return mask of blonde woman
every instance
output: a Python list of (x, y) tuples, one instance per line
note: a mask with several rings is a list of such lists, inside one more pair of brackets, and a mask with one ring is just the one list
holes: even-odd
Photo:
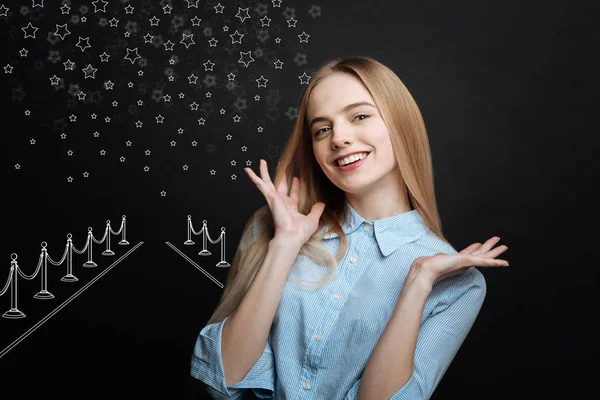
[(334, 400), (429, 399), (473, 325), (484, 300), (487, 285), (478, 267), (508, 266), (508, 262), (496, 258), (507, 249), (496, 236), (482, 244), (475, 243), (458, 252), (444, 239), (435, 199), (431, 156), (427, 134), (419, 108), (403, 83), (392, 70), (370, 57), (356, 57), (326, 62), (314, 73), (300, 103), (297, 119), (279, 161), (273, 184), (265, 160), (260, 160), (260, 177), (247, 167), (246, 172), (268, 202), (246, 223), (220, 303), (206, 326), (199, 333), (192, 358), (191, 375), (206, 384), (207, 392), (215, 399), (241, 398), (251, 390), (257, 398)]

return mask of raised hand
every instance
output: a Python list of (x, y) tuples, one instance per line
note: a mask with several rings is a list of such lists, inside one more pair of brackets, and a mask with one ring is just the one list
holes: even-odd
[(261, 177), (259, 177), (249, 168), (243, 168), (265, 197), (273, 217), (275, 228), (275, 237), (284, 237), (294, 242), (300, 246), (304, 245), (317, 230), (320, 217), (325, 207), (324, 203), (318, 202), (313, 205), (309, 214), (305, 215), (298, 211), (299, 193), (299, 189), (300, 185), (299, 178), (294, 177), (292, 181), (292, 185), (288, 195), (287, 180), (283, 178), (276, 189), (270, 178), (266, 161), (262, 159), (260, 161), (260, 169)]
[(446, 254), (440, 253), (430, 256), (424, 256), (416, 258), (411, 266), (412, 270), (429, 285), (433, 286), (437, 282), (448, 277), (462, 273), (472, 266), (485, 267), (502, 267), (510, 265), (507, 261), (495, 258), (508, 249), (505, 245), (493, 248), (499, 241), (500, 237), (493, 237), (483, 244), (477, 243), (472, 244), (456, 254)]

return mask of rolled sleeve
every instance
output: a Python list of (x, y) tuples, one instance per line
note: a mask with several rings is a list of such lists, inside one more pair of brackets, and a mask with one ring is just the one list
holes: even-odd
[(226, 386), (222, 358), (221, 348), (222, 330), (227, 317), (223, 321), (205, 326), (200, 332), (195, 344), (191, 364), (191, 375), (207, 385), (207, 391), (213, 399), (238, 399), (242, 397), (246, 389), (252, 389), (255, 395), (262, 399), (273, 398), (276, 375), (274, 355), (268, 340), (265, 349), (258, 360), (242, 380), (234, 385)]

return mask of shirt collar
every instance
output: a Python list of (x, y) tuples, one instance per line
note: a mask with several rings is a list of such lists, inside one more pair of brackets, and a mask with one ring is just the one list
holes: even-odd
[[(375, 239), (383, 256), (387, 256), (392, 253), (401, 245), (415, 241), (428, 232), (429, 228), (416, 209), (411, 210), (400, 214), (371, 222), (363, 219), (351, 205), (346, 200), (346, 204), (350, 211), (347, 219), (342, 226), (342, 229), (347, 236), (357, 229), (363, 229), (366, 234)], [(322, 239), (330, 239), (339, 236), (334, 232), (326, 235)], [(324, 233), (329, 228), (326, 225), (318, 234)]]

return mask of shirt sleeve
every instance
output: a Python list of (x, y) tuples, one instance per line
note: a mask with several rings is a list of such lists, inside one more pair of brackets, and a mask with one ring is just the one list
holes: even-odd
[[(408, 400), (429, 399), (444, 375), (475, 321), (483, 303), (486, 292), (486, 284), (483, 274), (472, 266), (463, 274), (451, 277), (443, 281), (438, 282), (438, 289), (444, 290), (440, 300), (434, 309), (423, 321), (419, 331), (415, 352), (413, 373), (407, 383), (392, 396), (389, 400)], [(343, 400), (354, 400), (358, 398), (358, 390), (361, 378), (351, 388)]]
[(207, 385), (206, 390), (213, 399), (241, 399), (247, 389), (251, 389), (258, 398), (265, 399), (273, 398), (274, 394), (275, 372), (275, 361), (269, 340), (259, 359), (241, 381), (233, 385), (226, 386), (221, 349), (222, 330), (227, 317), (223, 321), (205, 326), (200, 332), (195, 344), (191, 365), (191, 375)]

